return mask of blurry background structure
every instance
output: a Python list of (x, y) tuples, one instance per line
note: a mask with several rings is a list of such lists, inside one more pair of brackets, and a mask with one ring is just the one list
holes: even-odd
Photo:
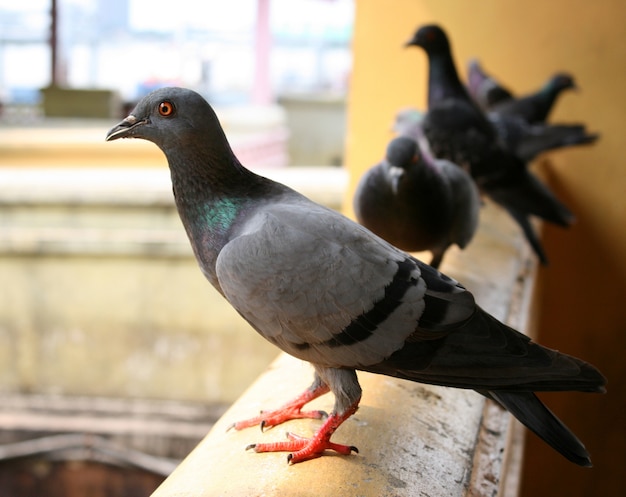
[[(127, 113), (138, 99), (159, 86), (183, 85), (199, 91), (216, 106), (267, 106), (278, 101), (291, 130), (287, 151), (297, 164), (341, 164), (345, 126), (345, 97), (351, 65), (350, 39), (353, 20), (353, 0), (234, 0), (226, 3), (210, 2), (202, 6), (190, 0), (181, 0), (174, 4), (165, 0), (36, 0), (23, 5), (0, 0), (0, 99), (4, 122), (31, 123), (43, 114), (49, 117), (117, 117)], [(310, 118), (326, 120), (326, 125), (312, 130), (305, 129)], [(262, 111), (257, 119), (264, 120)]]
[[(353, 9), (351, 1), (234, 0), (225, 4), (210, 2), (199, 9), (192, 0), (180, 0), (174, 4), (165, 0), (36, 0), (22, 4), (4, 0), (0, 4), (0, 85), (6, 102), (33, 102), (39, 99), (38, 90), (51, 84), (52, 60), (50, 49), (51, 9), (55, 4), (57, 25), (55, 84), (72, 88), (98, 88), (118, 91), (124, 101), (136, 101), (156, 86), (175, 83), (192, 85), (217, 104), (267, 99), (289, 92), (333, 91), (344, 95), (347, 86), (351, 57), (349, 44), (351, 36)], [(259, 70), (257, 58), (260, 48), (262, 57), (272, 56), (266, 72)], [(268, 94), (258, 96), (258, 82)]]
[[(545, 226), (542, 236), (552, 264), (539, 270), (533, 318), (540, 342), (583, 358), (597, 365), (609, 379), (608, 395), (556, 394), (548, 402), (586, 443), (596, 467), (590, 470), (574, 467), (530, 436), (527, 440), (522, 496), (622, 495), (626, 489), (621, 467), (626, 463), (625, 391), (626, 307), (622, 303), (626, 269), (626, 171), (622, 162), (626, 108), (626, 41), (623, 24), (626, 8), (622, 0), (588, 1), (467, 2), (452, 0), (240, 0), (208, 2), (139, 0), (0, 0), (0, 444), (18, 443), (31, 434), (63, 433), (74, 428), (111, 436), (122, 445), (160, 457), (159, 463), (141, 461), (152, 472), (166, 459), (179, 458), (277, 353), (275, 349), (254, 334), (205, 282), (192, 257), (172, 203), (167, 169), (161, 153), (149, 143), (102, 144), (106, 130), (128, 111), (137, 99), (157, 86), (175, 84), (195, 88), (213, 102), (242, 162), (260, 170), (268, 169), (312, 197), (350, 214), (351, 195), (361, 173), (382, 157), (396, 111), (407, 106), (426, 107), (426, 57), (419, 51), (402, 48), (418, 25), (436, 21), (448, 31), (460, 72), (471, 57), (478, 57), (492, 73), (520, 94), (537, 88), (555, 70), (573, 73), (582, 91), (561, 97), (554, 119), (585, 122), (603, 137), (594, 147), (557, 152), (534, 165), (578, 217), (577, 225), (567, 231)], [(109, 463), (139, 465), (137, 457), (130, 463), (99, 439), (49, 439), (38, 449), (64, 455), (84, 451)], [(53, 4), (57, 20), (55, 63), (49, 45)], [(52, 467), (38, 465), (30, 475), (52, 474)], [(191, 434), (181, 427), (189, 420), (199, 428)], [(24, 447), (13, 445), (3, 453), (21, 454)], [(7, 480), (0, 463), (0, 490)], [(172, 430), (169, 441), (157, 436)]]

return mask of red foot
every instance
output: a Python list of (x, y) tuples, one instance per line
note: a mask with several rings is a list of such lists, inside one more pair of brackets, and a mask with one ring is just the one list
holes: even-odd
[(250, 444), (245, 450), (253, 449), (257, 452), (279, 452), (286, 451), (291, 452), (288, 456), (288, 463), (293, 464), (315, 458), (320, 457), (326, 449), (333, 450), (344, 455), (348, 455), (353, 452), (358, 453), (357, 447), (333, 443), (330, 440), (331, 436), (339, 426), (357, 410), (359, 399), (344, 413), (340, 414), (332, 413), (312, 438), (306, 438), (290, 433), (286, 433), (290, 441), (258, 444)]
[(307, 403), (329, 391), (329, 387), (321, 385), (314, 388), (310, 388), (293, 400), (280, 408), (272, 411), (262, 411), (260, 415), (249, 419), (234, 423), (230, 428), (239, 430), (253, 426), (260, 425), (261, 430), (281, 424), (289, 420), (305, 418), (318, 419), (322, 419), (327, 417), (327, 413), (319, 410), (311, 411), (301, 411), (302, 407)]

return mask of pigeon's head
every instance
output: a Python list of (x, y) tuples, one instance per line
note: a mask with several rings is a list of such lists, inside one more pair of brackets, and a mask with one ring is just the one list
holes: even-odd
[(386, 152), (386, 161), (392, 166), (402, 169), (406, 169), (408, 168), (419, 159), (419, 151), (417, 142), (414, 139), (404, 136), (396, 137), (388, 144)]
[(393, 130), (401, 134), (407, 134), (419, 127), (423, 121), (424, 117), (424, 113), (414, 108), (404, 108), (397, 112), (393, 126)]
[(392, 130), (396, 135), (410, 137), (415, 139), (419, 139), (423, 136), (422, 123), (424, 119), (424, 113), (414, 108), (404, 108), (397, 112), (392, 126)]
[(180, 149), (191, 142), (199, 136), (204, 136), (204, 140), (221, 128), (212, 108), (201, 95), (189, 89), (173, 87), (168, 87), (155, 90), (140, 100), (129, 116), (124, 119), (109, 131), (106, 137), (107, 142), (121, 138), (139, 138), (151, 141), (157, 145), (166, 153), (168, 149), (175, 148)]
[(479, 60), (475, 58), (469, 60), (467, 67), (468, 80), (469, 85), (475, 87), (479, 86), (487, 80), (489, 80), (489, 78), (482, 67)]
[(577, 89), (574, 79), (570, 74), (564, 73), (557, 73), (549, 80), (548, 85), (549, 89), (559, 92), (564, 90), (571, 89)]
[(388, 173), (390, 177), (391, 187), (394, 194), (398, 193), (400, 182), (405, 172), (411, 168), (413, 164), (419, 160), (419, 152), (417, 142), (410, 138), (405, 136), (401, 136), (394, 139), (388, 144), (385, 157), (388, 167)]
[(413, 46), (417, 46), (421, 47), (429, 54), (449, 52), (450, 48), (449, 42), (446, 34), (440, 26), (433, 24), (431, 25), (425, 25), (419, 28), (414, 35), (405, 45), (406, 47)]

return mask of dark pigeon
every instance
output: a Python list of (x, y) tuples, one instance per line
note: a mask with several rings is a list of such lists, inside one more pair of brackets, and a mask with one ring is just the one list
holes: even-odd
[(413, 252), (428, 250), (432, 252), (431, 266), (438, 268), (447, 249), (454, 243), (462, 249), (469, 244), (477, 227), (480, 207), (480, 196), (469, 174), (448, 161), (433, 158), (419, 148), (416, 140), (402, 136), (392, 140), (387, 147), (385, 159), (367, 171), (358, 184), (353, 201), (355, 213), (358, 221), (376, 234), (402, 250)]
[[(533, 250), (543, 264), (547, 264), (547, 257), (533, 226), (525, 211), (527, 211), (526, 204), (533, 208), (533, 201), (541, 205), (545, 200), (541, 193), (545, 186), (539, 182), (533, 175), (528, 175), (518, 170), (519, 185), (509, 185), (505, 183), (502, 187), (496, 183), (486, 185), (490, 197), (504, 207), (519, 225)], [(527, 128), (531, 126), (520, 122), (520, 127), (515, 128), (511, 119), (504, 120), (508, 125), (509, 136), (504, 135), (505, 129), (495, 121), (490, 119), (496, 127), (496, 132), (502, 144), (511, 149), (520, 160), (525, 153), (529, 161), (539, 153), (544, 151), (545, 140), (536, 140), (537, 148), (532, 139), (527, 141), (522, 140), (513, 133), (519, 132), (521, 127)], [(423, 136), (422, 126), (424, 115), (419, 111), (408, 108), (398, 112), (393, 128), (399, 135), (408, 137), (421, 141), (427, 141), (421, 148), (428, 149), (430, 144)], [(464, 169), (469, 170), (471, 166), (466, 154), (470, 147), (480, 143), (480, 136), (475, 134), (469, 134), (467, 142), (462, 141), (458, 145), (459, 151), (451, 148), (447, 151), (462, 162)], [(516, 178), (514, 171), (509, 170), (508, 179)], [(561, 221), (555, 217), (554, 221), (557, 225)], [(545, 196), (551, 196), (550, 191), (545, 191)], [(535, 201), (530, 195), (537, 195)], [(436, 110), (432, 115), (437, 115)]]
[(597, 369), (582, 360), (542, 347), (478, 308), (471, 293), (455, 281), (386, 242), (362, 226), (336, 212), (315, 203), (290, 188), (250, 172), (236, 159), (212, 108), (199, 94), (183, 88), (162, 88), (144, 97), (129, 116), (109, 131), (106, 139), (139, 138), (154, 142), (165, 153), (171, 172), (175, 203), (201, 269), (208, 280), (261, 335), (287, 353), (314, 364), (315, 381), (302, 395), (276, 411), (265, 411), (256, 417), (233, 425), (237, 429), (253, 425), (271, 426), (296, 417), (323, 417), (319, 411), (300, 411), (307, 402), (331, 390), (335, 397), (335, 407), (312, 439), (294, 436), (285, 442), (250, 445), (256, 452), (288, 451), (291, 464), (320, 456), (328, 448), (347, 455), (357, 448), (329, 441), (337, 427), (355, 412), (362, 396), (355, 369), (421, 382), (475, 390), (497, 401), (568, 459), (584, 467), (592, 464), (582, 443), (543, 404), (533, 392), (546, 390), (604, 392), (605, 379)]
[(484, 71), (482, 67), (477, 59), (471, 59), (468, 65), (468, 79), (467, 86), (470, 94), (484, 111), (490, 110), (497, 104), (515, 99), (514, 95), (510, 90)]
[(494, 111), (487, 114), (489, 121), (495, 128), (499, 139), (505, 148), (527, 164), (543, 153), (574, 146), (590, 145), (596, 142), (599, 137), (597, 133), (588, 133), (585, 126), (580, 124), (530, 124), (520, 117), (512, 115), (503, 115)]
[(447, 159), (468, 169), (482, 192), (504, 208), (520, 226), (541, 263), (547, 264), (547, 257), (529, 218), (534, 216), (563, 227), (569, 226), (574, 220), (574, 215), (526, 168), (526, 162), (511, 151), (502, 143), (497, 129), (470, 96), (465, 86), (461, 83), (453, 60), (449, 41), (443, 29), (436, 25), (427, 25), (420, 28), (406, 46), (419, 46), (425, 50), (429, 60), (428, 109), (422, 124), (424, 134), (435, 157)]
[(567, 147), (594, 144), (600, 136), (595, 133), (589, 133), (584, 124), (547, 124), (546, 120), (559, 94), (567, 89), (576, 87), (572, 77), (567, 74), (556, 74), (536, 93), (517, 98), (491, 76), (485, 73), (477, 60), (472, 60), (468, 67), (468, 89), (470, 94), (480, 107), (487, 112), (487, 117), (496, 128), (499, 136), (506, 147), (524, 161), (528, 163), (544, 152)]
[(545, 123), (557, 100), (563, 91), (577, 89), (573, 76), (567, 73), (556, 73), (537, 91), (520, 97), (516, 97), (492, 77), (486, 73), (476, 59), (468, 63), (468, 88), (471, 95), (484, 110), (496, 112), (501, 115), (510, 115), (522, 118), (530, 124)]
[[(494, 112), (490, 112), (486, 116), (495, 129), (498, 139), (505, 148), (527, 164), (543, 153), (567, 147), (593, 143), (598, 139), (598, 134), (589, 134), (583, 125), (555, 125), (529, 124), (520, 117), (510, 116), (501, 116)], [(422, 125), (425, 115), (417, 109), (405, 108), (397, 113), (392, 129), (400, 136), (407, 136), (417, 140), (419, 135), (423, 134)]]
[(501, 102), (495, 105), (492, 110), (502, 115), (512, 115), (521, 117), (528, 122), (532, 124), (539, 123), (545, 123), (558, 97), (564, 90), (576, 88), (572, 76), (565, 74), (556, 74), (542, 87), (536, 92), (531, 94), (525, 95), (506, 101)]

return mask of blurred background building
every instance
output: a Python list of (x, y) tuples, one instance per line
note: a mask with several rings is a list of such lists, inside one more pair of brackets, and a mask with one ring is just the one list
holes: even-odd
[[(339, 165), (342, 161), (345, 130), (345, 100), (351, 66), (352, 0), (235, 0), (231, 2), (155, 1), (137, 0), (38, 0), (22, 5), (3, 0), (0, 5), (0, 122), (33, 124), (41, 117), (107, 117), (126, 115), (139, 98), (158, 87), (175, 85), (191, 87), (203, 94), (214, 106), (224, 109), (247, 106), (263, 107), (253, 112), (256, 118), (244, 117), (244, 123), (235, 112), (234, 127), (248, 133), (255, 120), (262, 128), (268, 121), (289, 126), (289, 135), (257, 136), (252, 141), (272, 150), (260, 163), (279, 165), (291, 164)], [(312, 130), (306, 124), (311, 118), (325, 120), (325, 125)]]
[[(255, 85), (261, 77), (268, 77), (270, 99), (286, 92), (346, 92), (351, 64), (350, 44), (353, 15), (352, 0), (317, 1), (313, 0), (235, 0), (227, 2), (205, 1), (201, 6), (192, 0), (179, 0), (175, 3), (165, 0), (55, 0), (58, 25), (56, 83), (71, 88), (98, 88), (118, 91), (124, 101), (135, 101), (156, 86), (176, 84), (194, 87), (218, 105), (225, 103), (249, 103), (255, 100)], [(51, 0), (37, 0), (21, 3), (3, 0), (0, 4), (0, 89), (5, 104), (38, 102), (40, 89), (51, 84), (50, 33), (52, 18)], [(267, 74), (257, 74), (257, 54), (269, 61)]]

